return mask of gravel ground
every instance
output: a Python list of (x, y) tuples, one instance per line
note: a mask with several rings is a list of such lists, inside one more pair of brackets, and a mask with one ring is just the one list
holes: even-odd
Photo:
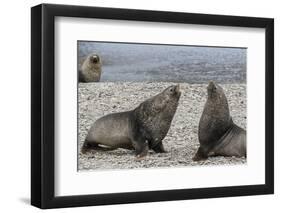
[[(133, 109), (146, 99), (157, 94), (174, 83), (164, 83), (160, 82), (146, 83), (100, 83), (79, 83), (79, 138), (78, 170), (117, 169), (142, 168), (195, 166), (202, 165), (229, 165), (246, 163), (246, 158), (226, 157), (212, 157), (205, 161), (195, 162), (192, 159), (199, 145), (197, 133), (199, 120), (206, 100), (207, 91), (206, 90), (207, 84), (195, 84), (181, 83), (180, 88), (182, 93), (177, 110), (168, 133), (164, 139), (163, 144), (167, 152), (159, 154), (150, 151), (146, 158), (140, 161), (136, 161), (134, 151), (122, 149), (118, 149), (113, 151), (92, 151), (85, 154), (80, 154), (80, 149), (86, 136), (88, 130), (94, 121), (103, 116), (110, 113), (125, 111)], [(228, 99), (231, 114), (235, 123), (246, 129), (246, 84), (221, 84), (225, 92)]]

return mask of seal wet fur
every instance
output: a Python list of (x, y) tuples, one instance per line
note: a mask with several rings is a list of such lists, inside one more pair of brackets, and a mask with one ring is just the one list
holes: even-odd
[(91, 54), (89, 55), (88, 55), (78, 72), (79, 76), (79, 82), (85, 82), (83, 83), (92, 82), (99, 82), (100, 80), (102, 69), (101, 70), (102, 65), (101, 58), (96, 54)]
[(207, 88), (208, 93), (208, 97), (204, 107), (204, 109), (200, 119), (198, 137), (200, 146), (197, 152), (193, 158), (194, 161), (202, 160), (206, 159), (210, 156), (227, 156), (246, 157), (246, 131), (234, 123), (230, 115), (228, 103), (227, 99), (222, 88), (218, 85), (213, 82), (210, 82)]
[(157, 152), (165, 152), (162, 142), (166, 135), (170, 127), (173, 118), (176, 111), (181, 93), (179, 89), (179, 85), (174, 86), (170, 86), (157, 95), (146, 100), (133, 110), (124, 112), (109, 114), (98, 119), (89, 130), (81, 151), (84, 153), (91, 149), (98, 150), (110, 150), (119, 148), (134, 149), (136, 152), (137, 157), (142, 157), (146, 156), (149, 149), (151, 149)]

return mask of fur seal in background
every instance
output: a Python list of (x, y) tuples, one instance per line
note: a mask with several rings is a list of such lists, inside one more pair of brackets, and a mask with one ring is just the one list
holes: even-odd
[(162, 142), (168, 131), (177, 108), (181, 93), (179, 89), (179, 85), (175, 86), (170, 86), (157, 95), (146, 100), (133, 110), (124, 112), (110, 114), (100, 118), (93, 124), (89, 131), (81, 151), (84, 153), (90, 149), (103, 150), (111, 150), (119, 148), (134, 149), (138, 158), (146, 156), (149, 149), (151, 149), (158, 153), (165, 152)]
[(79, 82), (98, 82), (100, 81), (101, 71), (101, 61), (100, 57), (96, 54), (92, 54), (88, 56), (87, 57), (83, 63), (80, 70), (79, 71)]
[(235, 124), (233, 122), (229, 112), (229, 108), (228, 104), (227, 99), (222, 88), (214, 83), (215, 82), (210, 82), (207, 88), (208, 93), (208, 97), (199, 123), (199, 138), (200, 146), (197, 152), (193, 158), (194, 161), (202, 160), (206, 159), (210, 156), (232, 156), (241, 157), (246, 156), (246, 131)]

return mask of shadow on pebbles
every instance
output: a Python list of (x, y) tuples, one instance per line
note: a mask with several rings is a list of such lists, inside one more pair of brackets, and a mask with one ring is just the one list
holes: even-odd
[[(168, 133), (164, 139), (163, 144), (167, 152), (159, 154), (149, 150), (148, 156), (141, 160), (136, 160), (134, 151), (130, 150), (120, 149), (105, 152), (103, 151), (93, 151), (81, 155), (80, 150), (88, 130), (94, 121), (106, 114), (130, 110), (135, 108), (142, 102), (148, 98), (157, 94), (174, 83), (161, 82), (155, 83), (120, 83), (100, 83), (79, 83), (79, 98), (79, 142), (78, 165), (78, 170), (117, 169), (144, 168), (167, 167), (176, 167), (206, 165), (233, 165), (246, 163), (246, 158), (226, 157), (211, 157), (205, 161), (195, 162), (192, 159), (199, 145), (197, 133), (199, 120), (205, 103), (207, 94), (206, 90), (207, 84), (193, 84), (181, 83), (180, 88), (182, 93), (177, 110)], [(224, 90), (228, 99), (231, 115), (235, 123), (246, 129), (246, 122), (247, 118), (246, 111), (246, 84), (221, 84)]]

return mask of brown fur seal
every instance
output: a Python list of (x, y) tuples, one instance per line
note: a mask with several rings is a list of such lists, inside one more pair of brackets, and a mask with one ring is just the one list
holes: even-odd
[(100, 57), (96, 54), (92, 54), (88, 56), (87, 57), (83, 63), (80, 70), (79, 71), (79, 82), (98, 82), (100, 81), (101, 73), (101, 61)]
[(103, 150), (112, 150), (118, 148), (135, 149), (137, 157), (143, 157), (147, 155), (148, 149), (152, 149), (156, 152), (165, 152), (162, 142), (168, 131), (177, 108), (179, 99), (181, 94), (179, 90), (179, 85), (167, 87), (164, 91), (140, 104), (138, 107), (131, 111), (110, 114), (100, 118), (93, 124), (89, 131), (81, 151), (84, 153), (90, 149)]
[(233, 122), (229, 112), (229, 108), (228, 104), (227, 99), (222, 88), (214, 83), (210, 82), (207, 88), (208, 93), (208, 97), (199, 123), (199, 138), (200, 146), (196, 154), (193, 158), (195, 161), (207, 159), (209, 155), (210, 156), (218, 156), (216, 155), (227, 156), (246, 157), (246, 131), (235, 124)]

